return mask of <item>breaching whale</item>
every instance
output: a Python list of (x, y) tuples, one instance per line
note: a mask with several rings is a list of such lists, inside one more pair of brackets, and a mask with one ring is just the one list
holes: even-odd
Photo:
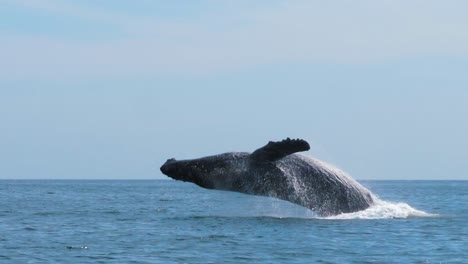
[(316, 159), (294, 153), (310, 150), (310, 146), (304, 139), (288, 139), (282, 141), (270, 142), (252, 153), (240, 152), (234, 152), (188, 160), (181, 160), (169, 159), (160, 168), (161, 172), (173, 179), (182, 181), (191, 182), (203, 188), (231, 191), (254, 195), (267, 196), (285, 200), (308, 208), (323, 216), (328, 216), (359, 211), (368, 208), (375, 200), (372, 193), (344, 172)]

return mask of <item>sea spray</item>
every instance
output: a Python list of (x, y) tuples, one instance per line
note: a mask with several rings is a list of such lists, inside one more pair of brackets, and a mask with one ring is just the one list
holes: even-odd
[(320, 219), (400, 219), (409, 218), (416, 217), (414, 218), (427, 217), (437, 217), (438, 215), (429, 213), (416, 209), (405, 203), (399, 202), (397, 203), (386, 201), (381, 200), (377, 198), (372, 206), (367, 209), (357, 212), (340, 214), (335, 216), (324, 217)]

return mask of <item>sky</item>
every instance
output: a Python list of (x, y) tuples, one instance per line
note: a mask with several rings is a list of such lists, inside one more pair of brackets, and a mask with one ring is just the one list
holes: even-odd
[(251, 152), (267, 143), (289, 137), (306, 139), (312, 147), (306, 154), (332, 163), (359, 180), (468, 180), (468, 138), (468, 30), (467, 1), (395, 0), (309, 1), (243, 0), (170, 1), (144, 0), (138, 1), (0, 0), (0, 179), (167, 179), (158, 169), (168, 158), (187, 159), (233, 151)]

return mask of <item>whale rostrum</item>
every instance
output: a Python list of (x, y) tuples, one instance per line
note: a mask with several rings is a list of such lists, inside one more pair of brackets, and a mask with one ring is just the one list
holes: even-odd
[(269, 143), (251, 153), (243, 152), (233, 152), (189, 160), (181, 160), (169, 159), (161, 168), (161, 172), (173, 179), (194, 183), (203, 188), (231, 191), (254, 195), (267, 196), (285, 200), (308, 208), (323, 216), (328, 216), (364, 210), (373, 204), (375, 199), (372, 193), (344, 172), (324, 162), (317, 159), (297, 154), (295, 153), (309, 150), (310, 146), (304, 139), (286, 139), (281, 141)]

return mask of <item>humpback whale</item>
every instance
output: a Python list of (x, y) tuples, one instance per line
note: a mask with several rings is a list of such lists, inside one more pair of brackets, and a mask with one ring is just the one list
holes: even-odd
[(281, 141), (269, 143), (251, 153), (243, 152), (233, 152), (189, 160), (181, 160), (169, 159), (160, 168), (161, 172), (173, 179), (193, 183), (203, 188), (238, 192), (247, 194), (272, 197), (288, 201), (309, 208), (321, 216), (328, 216), (359, 211), (366, 209), (374, 203), (375, 198), (372, 193), (344, 172), (317, 159), (295, 153), (309, 150), (310, 146), (305, 140), (288, 138)]

